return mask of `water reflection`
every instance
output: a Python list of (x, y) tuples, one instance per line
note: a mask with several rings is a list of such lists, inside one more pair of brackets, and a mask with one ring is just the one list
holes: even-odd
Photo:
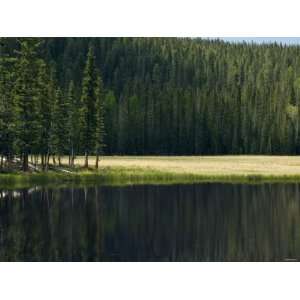
[(300, 223), (299, 184), (251, 185), (209, 184), (194, 185), (110, 187), (77, 188), (73, 187), (61, 189), (34, 188), (15, 191), (0, 191), (0, 261), (6, 261), (268, 261), (300, 259)]

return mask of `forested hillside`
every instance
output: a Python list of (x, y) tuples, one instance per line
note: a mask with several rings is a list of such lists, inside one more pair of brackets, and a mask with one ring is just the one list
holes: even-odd
[(196, 39), (156, 38), (69, 38), (13, 39), (1, 38), (0, 81), (0, 148), (2, 157), (11, 158), (17, 155), (25, 160), (29, 153), (42, 155), (45, 165), (51, 154), (60, 155), (70, 154), (70, 164), (77, 154), (190, 154), (296, 154), (300, 152), (299, 126), (300, 114), (300, 47), (296, 46), (241, 44), (230, 44), (225, 42)]

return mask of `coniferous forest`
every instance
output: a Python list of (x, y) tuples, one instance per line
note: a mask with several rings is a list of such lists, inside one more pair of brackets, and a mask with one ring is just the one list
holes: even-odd
[(1, 167), (10, 160), (20, 159), (24, 170), (28, 170), (28, 158), (31, 154), (41, 159), (43, 168), (47, 169), (50, 157), (60, 163), (61, 155), (68, 155), (70, 165), (74, 164), (75, 155), (85, 155), (87, 167), (89, 154), (98, 157), (103, 154), (168, 155), (243, 154), (298, 154), (300, 150), (299, 122), (300, 118), (300, 47), (277, 44), (233, 44), (215, 40), (178, 38), (0, 38), (0, 141)]

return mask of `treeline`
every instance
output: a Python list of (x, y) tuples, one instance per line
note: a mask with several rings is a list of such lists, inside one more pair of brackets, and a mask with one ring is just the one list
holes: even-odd
[(106, 112), (105, 125), (107, 133), (105, 140), (107, 154), (297, 154), (300, 150), (299, 144), (300, 54), (300, 47), (275, 44), (264, 45), (248, 44), (233, 44), (222, 42), (196, 39), (160, 38), (115, 38), (71, 39), (48, 39), (46, 43), (45, 58), (57, 67), (60, 85), (66, 87), (72, 79), (79, 88), (85, 61), (85, 54), (90, 43), (94, 45), (97, 67), (100, 69), (106, 91)]
[(88, 50), (81, 87), (81, 93), (80, 100), (75, 94), (75, 88), (72, 80), (68, 83), (68, 88), (64, 90), (58, 84), (56, 78), (56, 70), (45, 62), (40, 53), (40, 49), (43, 45), (43, 40), (34, 38), (19, 39), (13, 55), (5, 52), (5, 39), (1, 39), (0, 84), (0, 145), (1, 161), (0, 165), (2, 169), (13, 162), (22, 161), (22, 170), (27, 171), (29, 166), (28, 158), (30, 154), (34, 159), (35, 164), (40, 157), (43, 170), (48, 170), (50, 155), (54, 156), (52, 162), (61, 165), (61, 155), (69, 154), (69, 165), (73, 166), (76, 153), (85, 153), (85, 167), (88, 167), (88, 158), (90, 154), (96, 154), (96, 168), (98, 168), (99, 156), (102, 152), (104, 131), (103, 114), (103, 86), (100, 74), (95, 65), (94, 51), (92, 45)]
[[(2, 39), (1, 62), (1, 111), (0, 124), (6, 128), (6, 138), (1, 137), (1, 151), (4, 155), (30, 153), (54, 154), (58, 157), (63, 154), (69, 154), (71, 158), (78, 154), (94, 154), (103, 152), (109, 154), (298, 154), (300, 150), (299, 129), (300, 112), (299, 108), (300, 94), (300, 47), (275, 44), (258, 45), (254, 44), (236, 44), (198, 39), (160, 38), (44, 38), (38, 40), (40, 44), (35, 50), (36, 63), (31, 63), (32, 57), (26, 58), (30, 63), (21, 63), (26, 43), (31, 45), (30, 39)], [(27, 134), (20, 134), (21, 110), (17, 109), (15, 122), (6, 122), (14, 115), (12, 106), (19, 102), (20, 95), (26, 99), (31, 119), (26, 127)], [(39, 96), (34, 96), (27, 86), (43, 85), (45, 81), (47, 88), (47, 109), (35, 110), (29, 106), (38, 107)], [(43, 136), (35, 128), (37, 120), (43, 120)], [(20, 136), (29, 140), (24, 151), (20, 144)], [(22, 86), (22, 76), (30, 82)], [(88, 74), (89, 64), (93, 74)]]

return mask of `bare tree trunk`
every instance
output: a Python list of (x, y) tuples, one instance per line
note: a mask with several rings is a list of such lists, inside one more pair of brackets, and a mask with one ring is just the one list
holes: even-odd
[(56, 165), (56, 162), (55, 155), (52, 156), (53, 160), (53, 164)]
[(61, 166), (61, 156), (59, 154), (58, 159), (59, 166)]
[(43, 154), (41, 154), (41, 160), (42, 170), (45, 171), (45, 155)]
[(84, 167), (87, 168), (88, 168), (89, 164), (88, 159), (88, 154), (86, 151), (85, 156), (85, 162)]
[(74, 164), (73, 166), (74, 162), (74, 151), (73, 147), (72, 147), (69, 160), (69, 163), (71, 167), (74, 167)]
[(2, 154), (1, 157), (0, 168), (3, 169), (4, 163), (4, 158)]
[(75, 155), (73, 153), (72, 158), (72, 166), (74, 169), (75, 163)]
[(38, 155), (35, 155), (34, 158), (34, 163), (35, 167), (37, 167), (38, 161)]
[(11, 155), (10, 153), (6, 156), (6, 160), (4, 162), (4, 167), (5, 165), (9, 167), (13, 161), (13, 157), (14, 159), (13, 155)]
[(23, 154), (23, 163), (22, 167), (24, 172), (27, 172), (28, 170), (28, 154)]
[(48, 170), (49, 166), (50, 155), (48, 152), (46, 155), (46, 170)]
[(97, 153), (96, 157), (96, 161), (95, 168), (98, 169), (99, 167), (99, 154)]

